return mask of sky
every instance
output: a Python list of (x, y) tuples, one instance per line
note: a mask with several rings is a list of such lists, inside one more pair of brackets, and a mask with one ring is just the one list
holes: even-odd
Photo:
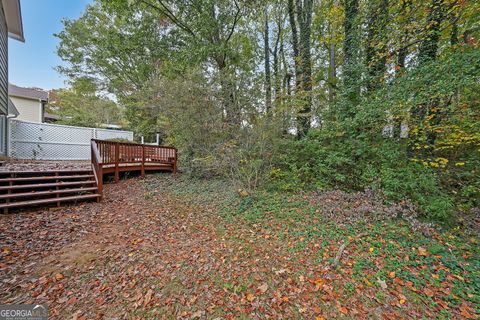
[(60, 75), (54, 68), (63, 63), (56, 53), (56, 48), (59, 41), (54, 35), (63, 29), (62, 19), (66, 18), (71, 19), (76, 19), (82, 14), (88, 3), (92, 3), (92, 0), (20, 0), (22, 14), (25, 43), (9, 39), (9, 79), (10, 83), (20, 86), (27, 87), (38, 87), (44, 89), (48, 89), (65, 87), (65, 78)]

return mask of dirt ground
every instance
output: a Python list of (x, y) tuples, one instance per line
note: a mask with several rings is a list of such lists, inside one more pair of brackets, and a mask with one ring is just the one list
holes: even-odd
[[(0, 299), (2, 303), (48, 303), (52, 319), (151, 318), (170, 318), (166, 315), (178, 314), (180, 304), (193, 306), (199, 301), (185, 301), (194, 297), (168, 295), (181, 289), (189, 291), (198, 284), (206, 300), (213, 292), (208, 293), (208, 285), (201, 285), (203, 279), (187, 274), (179, 276), (180, 270), (187, 268), (193, 273), (205, 271), (210, 268), (213, 260), (221, 261), (211, 255), (221, 243), (215, 243), (210, 230), (191, 217), (193, 212), (172, 210), (168, 199), (146, 201), (143, 188), (136, 178), (105, 186), (105, 199), (100, 203), (82, 203), (65, 207), (8, 214), (0, 216), (0, 247), (2, 251), (0, 263)], [(204, 301), (203, 308), (209, 307)]]
[[(477, 299), (464, 269), (456, 274), (447, 270), (440, 255), (431, 254), (417, 244), (406, 227), (393, 231), (366, 226), (373, 234), (347, 230), (353, 235), (343, 238), (343, 230), (331, 225), (322, 230), (320, 219), (305, 219), (304, 204), (297, 205), (289, 200), (278, 207), (289, 209), (284, 219), (278, 213), (275, 220), (267, 215), (275, 209), (269, 205), (263, 206), (264, 221), (253, 222), (222, 216), (207, 199), (200, 205), (165, 191), (161, 178), (151, 176), (146, 180), (130, 179), (105, 186), (105, 199), (100, 203), (80, 203), (58, 208), (30, 210), (0, 216), (0, 303), (47, 303), (51, 319), (326, 319), (334, 318), (387, 319), (437, 318), (439, 310), (445, 310), (446, 318), (476, 318), (473, 302)], [(439, 284), (423, 290), (421, 281), (431, 273)], [(380, 251), (387, 247), (391, 249), (393, 259)], [(190, 196), (200, 198), (199, 193), (193, 189)], [(464, 255), (472, 250), (470, 246), (462, 250)], [(396, 242), (405, 237), (405, 245)]]

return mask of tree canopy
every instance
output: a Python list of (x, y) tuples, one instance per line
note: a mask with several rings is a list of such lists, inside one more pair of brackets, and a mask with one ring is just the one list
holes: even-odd
[(58, 69), (75, 83), (80, 79), (89, 78), (96, 84), (95, 91), (112, 94), (125, 111), (126, 119), (133, 131), (146, 135), (161, 132), (166, 141), (179, 147), (184, 165), (193, 173), (227, 175), (247, 189), (265, 185), (281, 189), (341, 188), (349, 190), (374, 189), (389, 199), (412, 199), (427, 216), (443, 219), (450, 217), (454, 208), (465, 210), (477, 206), (480, 195), (478, 168), (480, 163), (479, 110), (480, 56), (478, 38), (480, 34), (480, 2), (468, 0), (321, 0), (258, 1), (196, 0), (187, 1), (165, 0), (95, 0), (78, 20), (64, 20), (64, 29), (57, 35), (60, 40), (58, 53), (67, 65)]

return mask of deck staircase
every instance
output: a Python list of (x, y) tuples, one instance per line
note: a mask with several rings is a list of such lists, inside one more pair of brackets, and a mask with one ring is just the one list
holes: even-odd
[(121, 172), (139, 171), (143, 178), (146, 171), (171, 171), (174, 175), (177, 170), (177, 149), (169, 146), (156, 146), (91, 139), (91, 168), (68, 170), (42, 170), (41, 165), (37, 171), (0, 171), (0, 212), (6, 213), (13, 208), (32, 208), (37, 206), (54, 205), (59, 206), (63, 203), (75, 203), (80, 201), (91, 200), (101, 201), (103, 193), (103, 181), (105, 175), (114, 174), (115, 182), (119, 181)]
[(0, 172), (0, 209), (6, 214), (10, 208), (29, 208), (34, 206), (51, 204), (59, 206), (65, 202), (75, 202), (89, 200), (94, 200), (99, 201), (101, 197), (95, 177), (94, 173), (92, 169), (77, 169), (75, 170), (59, 170), (37, 171), (20, 171)]

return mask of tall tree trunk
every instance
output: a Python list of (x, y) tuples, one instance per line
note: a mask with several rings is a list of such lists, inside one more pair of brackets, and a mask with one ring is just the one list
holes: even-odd
[(368, 24), (366, 52), (366, 65), (368, 70), (367, 91), (375, 91), (381, 84), (383, 82), (383, 78), (386, 71), (386, 58), (387, 56), (385, 39), (386, 37), (386, 31), (388, 15), (388, 0), (382, 0), (378, 1), (373, 1), (370, 5), (370, 11)]
[[(426, 31), (426, 36), (420, 45), (419, 52), (419, 65), (421, 66), (429, 62), (436, 60), (438, 47), (438, 43), (440, 39), (440, 27), (442, 20), (444, 17), (443, 13), (442, 0), (433, 0), (430, 4), (430, 11), (427, 20)], [(422, 128), (424, 123), (428, 121), (430, 129), (424, 129), (427, 144), (430, 148), (424, 149), (424, 153), (427, 154), (431, 152), (435, 143), (436, 137), (436, 132), (431, 127), (439, 124), (442, 116), (439, 99), (435, 98), (428, 105), (426, 104), (418, 105), (412, 108), (412, 117), (417, 124)]]
[(292, 42), (295, 64), (296, 94), (300, 93), (305, 95), (302, 107), (297, 117), (297, 133), (299, 139), (305, 136), (310, 128), (312, 98), (311, 95), (312, 86), (311, 47), (311, 28), (313, 5), (313, 0), (296, 0), (296, 4), (292, 0), (288, 0), (288, 11), (290, 24), (292, 31)]
[(458, 26), (456, 21), (453, 21), (452, 26), (451, 35), (450, 40), (451, 46), (454, 46), (458, 44), (459, 43), (458, 38)]
[(349, 117), (353, 117), (355, 107), (359, 104), (360, 92), (360, 72), (358, 64), (359, 48), (358, 16), (359, 8), (359, 4), (358, 0), (344, 0), (345, 9), (344, 30), (345, 35), (344, 44), (344, 83), (347, 100), (349, 104), (345, 112), (345, 116)]
[(328, 79), (328, 88), (329, 102), (333, 104), (335, 97), (335, 93), (336, 73), (335, 52), (335, 44), (333, 41), (334, 32), (333, 34), (333, 27), (331, 31), (331, 32), (329, 48), (329, 58)]
[(295, 70), (295, 82), (297, 90), (299, 90), (301, 86), (301, 71), (300, 73), (301, 68), (300, 64), (301, 64), (299, 57), (299, 47), (297, 23), (296, 24), (295, 11), (296, 11), (294, 1), (292, 0), (288, 0), (288, 10), (289, 20), (291, 28), (292, 34), (292, 42), (293, 54)]
[(229, 126), (234, 127), (240, 126), (240, 112), (237, 107), (235, 102), (234, 89), (234, 84), (228, 71), (228, 68), (225, 62), (225, 59), (219, 56), (218, 56), (216, 60), (220, 78), (221, 100), (226, 122)]
[(275, 105), (277, 106), (279, 102), (281, 84), (279, 68), (280, 68), (278, 54), (279, 56), (279, 48), (280, 46), (280, 50), (283, 46), (283, 42), (282, 40), (282, 45), (280, 45), (281, 37), (282, 39), (282, 34), (281, 25), (279, 21), (277, 21), (277, 35), (273, 52), (272, 51), (273, 60), (273, 64), (274, 92), (275, 98), (274, 96)]
[(272, 87), (271, 82), (270, 59), (269, 33), (268, 9), (268, 6), (265, 6), (264, 13), (264, 51), (265, 73), (265, 99), (266, 111), (267, 115), (270, 115), (271, 111), (272, 99), (272, 95), (271, 91)]
[(311, 28), (313, 5), (313, 0), (303, 0), (303, 6), (301, 0), (297, 0), (297, 21), (299, 22), (300, 32), (299, 52), (301, 61), (302, 85), (303, 93), (305, 96), (304, 101), (304, 105), (298, 116), (299, 125), (297, 129), (299, 138), (306, 136), (311, 126), (311, 120), (312, 98), (311, 94), (312, 88), (312, 74), (311, 51)]
[(425, 39), (421, 42), (419, 50), (419, 63), (423, 64), (429, 61), (435, 60), (438, 48), (438, 43), (440, 39), (440, 25), (442, 21), (443, 17), (442, 6), (442, 0), (432, 0), (430, 7), (430, 11), (427, 19), (426, 32), (427, 30)]

